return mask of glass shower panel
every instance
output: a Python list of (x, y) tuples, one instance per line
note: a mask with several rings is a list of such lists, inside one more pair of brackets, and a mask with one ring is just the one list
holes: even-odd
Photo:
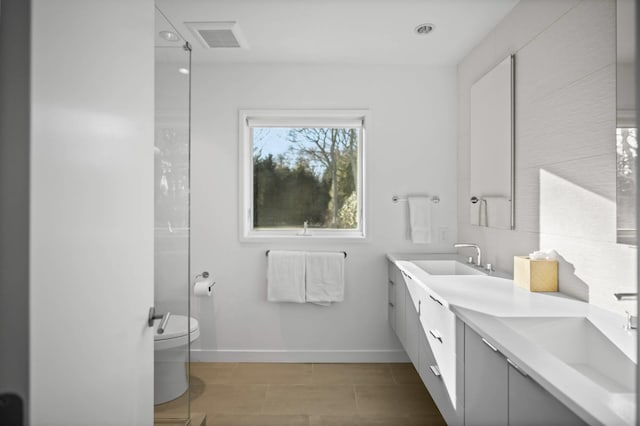
[[(155, 189), (155, 310), (160, 313), (171, 312), (166, 330), (161, 335), (156, 330), (155, 343), (155, 422), (166, 421), (175, 424), (187, 423), (190, 416), (188, 378), (190, 341), (187, 337), (190, 329), (190, 272), (189, 268), (190, 224), (190, 53), (189, 47), (178, 46), (174, 47), (156, 47), (155, 54)], [(172, 341), (177, 337), (183, 344), (175, 346)]]

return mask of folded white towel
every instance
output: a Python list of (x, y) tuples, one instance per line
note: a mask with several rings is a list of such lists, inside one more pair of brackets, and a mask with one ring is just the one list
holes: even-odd
[(271, 250), (268, 255), (268, 270), (267, 274), (268, 288), (268, 300), (275, 302), (286, 302), (305, 303), (305, 253), (294, 251), (281, 251)]
[(326, 305), (329, 302), (340, 302), (344, 300), (344, 254), (339, 252), (308, 252), (306, 255), (306, 300), (313, 303)]
[(477, 201), (479, 202), (470, 204), (470, 224), (477, 226), (485, 226), (484, 220), (486, 212), (484, 214), (483, 212), (485, 209), (485, 203), (482, 201)]
[(507, 229), (511, 229), (511, 201), (506, 197), (482, 197), (485, 203), (484, 220), (484, 226), (495, 228)]
[(411, 241), (414, 243), (425, 244), (431, 242), (431, 203), (429, 197), (408, 197), (410, 224), (410, 231)]

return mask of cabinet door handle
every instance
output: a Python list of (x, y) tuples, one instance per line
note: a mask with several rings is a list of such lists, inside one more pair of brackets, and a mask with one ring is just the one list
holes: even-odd
[(490, 343), (484, 338), (482, 338), (483, 343), (484, 343), (495, 352), (498, 352), (497, 348)]
[(433, 329), (431, 330), (429, 330), (429, 332), (433, 338), (434, 338), (440, 342), (441, 343), (443, 343), (443, 340), (440, 334), (437, 330)]
[(388, 302), (388, 304), (390, 307), (394, 307), (394, 304), (392, 302)]
[(438, 367), (439, 366), (434, 365), (430, 365), (429, 367), (434, 375), (437, 377), (440, 377), (441, 375), (441, 373)]
[(395, 286), (395, 282), (391, 280), (389, 280), (389, 284), (393, 286), (394, 284)]
[(525, 377), (528, 377), (528, 374), (523, 371), (517, 364), (510, 359), (506, 357), (506, 361), (519, 373)]
[(443, 306), (443, 303), (439, 300), (433, 296), (431, 295), (429, 295), (430, 298), (437, 303), (442, 306)]
[(419, 300), (418, 307), (418, 316), (421, 316), (421, 300)]

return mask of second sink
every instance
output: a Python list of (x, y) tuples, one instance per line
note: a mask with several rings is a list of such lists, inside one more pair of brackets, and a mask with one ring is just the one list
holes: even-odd
[(635, 391), (635, 363), (630, 359), (612, 342), (586, 317), (503, 317), (502, 322), (577, 371), (591, 381), (613, 393), (627, 393)]

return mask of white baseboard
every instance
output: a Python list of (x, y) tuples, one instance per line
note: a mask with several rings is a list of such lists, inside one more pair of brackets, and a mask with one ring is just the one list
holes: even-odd
[(410, 362), (408, 357), (403, 350), (282, 350), (225, 350), (191, 349), (191, 362), (263, 362), (286, 363), (401, 363)]

